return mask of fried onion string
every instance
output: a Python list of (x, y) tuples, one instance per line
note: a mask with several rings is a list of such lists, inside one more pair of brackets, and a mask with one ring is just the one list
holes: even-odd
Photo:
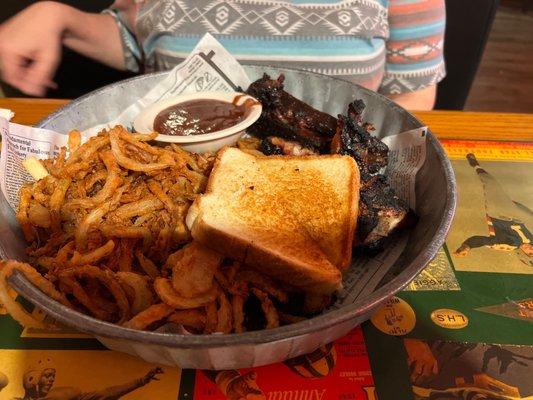
[[(174, 144), (164, 147), (151, 144), (158, 134), (131, 134), (122, 126), (100, 132), (83, 143), (81, 132), (73, 130), (68, 134), (68, 147), (62, 147), (55, 159), (38, 161), (37, 167), (44, 171), (37, 182), (22, 187), (16, 216), (29, 246), (27, 252), (31, 265), (14, 262), (0, 262), (0, 299), (12, 315), (24, 325), (42, 327), (43, 323), (37, 320), (9, 295), (7, 279), (16, 269), (45, 293), (63, 304), (102, 320), (118, 323), (134, 329), (153, 329), (165, 323), (177, 324), (198, 333), (221, 333), (242, 332), (257, 326), (252, 314), (265, 315), (267, 329), (302, 318), (276, 311), (275, 306), (288, 301), (292, 289), (267, 277), (260, 271), (223, 258), (220, 254), (193, 240), (185, 219), (193, 201), (205, 191), (214, 159), (214, 154), (193, 154)], [(302, 309), (304, 314), (309, 302), (306, 296)], [(251, 293), (260, 301), (247, 301)], [(257, 146), (258, 141), (240, 146)]]
[(117, 323), (122, 323), (129, 319), (130, 315), (130, 306), (125, 293), (118, 280), (110, 270), (102, 269), (95, 266), (86, 265), (78, 267), (71, 268), (61, 271), (58, 276), (59, 279), (64, 278), (92, 278), (97, 280), (109, 290), (109, 292), (115, 300), (119, 310), (119, 317)]

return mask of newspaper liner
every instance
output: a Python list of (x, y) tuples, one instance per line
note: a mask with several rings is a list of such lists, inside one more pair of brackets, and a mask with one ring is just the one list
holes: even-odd
[[(229, 54), (215, 38), (207, 33), (187, 58), (187, 59), (170, 71), (167, 77), (145, 95), (125, 109), (117, 118), (84, 131), (82, 140), (94, 135), (102, 129), (119, 124), (130, 127), (135, 116), (145, 107), (157, 101), (184, 93), (214, 90), (225, 91), (233, 91), (248, 87), (251, 82), (237, 60)], [(22, 185), (33, 180), (23, 167), (21, 161), (27, 157), (47, 158), (57, 155), (59, 148), (67, 144), (67, 136), (53, 131), (25, 126), (8, 122), (12, 114), (9, 110), (0, 110), (0, 131), (2, 135), (0, 166), (0, 187), (11, 207), (15, 210), (18, 203), (18, 192)], [(382, 139), (390, 148), (387, 170), (391, 184), (398, 196), (406, 202), (411, 208), (415, 208), (415, 179), (418, 171), (425, 161), (426, 151), (426, 128), (419, 128)], [(388, 245), (385, 250), (374, 257), (358, 257), (344, 277), (343, 282), (344, 289), (339, 294), (334, 308), (350, 303), (373, 292), (405, 248), (409, 235), (404, 235), (398, 240)]]

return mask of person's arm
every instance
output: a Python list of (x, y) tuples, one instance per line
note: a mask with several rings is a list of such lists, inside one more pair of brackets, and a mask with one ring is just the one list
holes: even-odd
[(388, 8), (389, 36), (386, 42), (386, 59), (384, 75), (379, 91), (408, 110), (431, 110), (434, 106), (436, 95), (436, 85), (445, 75), (445, 68), (443, 56), (443, 51), (445, 20), (445, 0), (412, 0), (408, 2), (401, 0), (390, 0)]
[(27, 8), (4, 23), (0, 27), (0, 71), (2, 79), (9, 84), (30, 95), (43, 96), (48, 88), (54, 87), (53, 76), (61, 58), (61, 46), (65, 45), (73, 50), (117, 69), (125, 69), (122, 45), (117, 24), (111, 15), (87, 13), (63, 4), (47, 1), (40, 1)]
[(118, 400), (127, 394), (137, 389), (146, 385), (153, 380), (159, 380), (157, 376), (163, 372), (162, 368), (156, 367), (149, 371), (145, 376), (125, 384), (118, 385), (106, 388), (102, 390), (86, 393), (79, 396), (80, 400)]
[(480, 236), (473, 236), (467, 239), (463, 242), (463, 245), (466, 245), (469, 249), (482, 247), (485, 246), (489, 246), (497, 244), (498, 242), (497, 238), (494, 236), (482, 236), (478, 235)]
[(461, 245), (454, 253), (457, 257), (463, 257), (467, 255), (469, 251), (473, 248), (477, 248), (497, 244), (497, 239), (493, 236), (481, 236), (477, 235), (479, 236), (474, 236), (470, 237), (464, 241)]
[(416, 339), (405, 339), (404, 344), (407, 354), (408, 363), (411, 373), (410, 377), (411, 379), (411, 383), (416, 384), (421, 381), (426, 380), (439, 373), (438, 363), (429, 346), (426, 342)]
[(116, 21), (111, 15), (105, 14), (95, 14), (82, 12), (74, 8), (68, 7), (67, 14), (65, 31), (63, 38), (63, 44), (67, 47), (83, 55), (94, 59), (113, 68), (124, 70), (124, 59), (122, 46)]
[(408, 110), (424, 111), (428, 110), (432, 110), (434, 107), (436, 96), (436, 92), (437, 90), (436, 85), (431, 85), (420, 90), (398, 94), (388, 94), (387, 97), (394, 101), (404, 108)]

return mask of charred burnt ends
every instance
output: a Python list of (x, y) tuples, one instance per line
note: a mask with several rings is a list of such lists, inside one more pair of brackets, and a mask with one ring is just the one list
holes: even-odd
[(249, 130), (251, 134), (263, 138), (269, 136), (274, 132), (277, 136), (290, 141), (297, 141), (304, 146), (320, 152), (327, 152), (331, 138), (334, 134), (337, 122), (335, 118), (328, 114), (316, 110), (285, 91), (283, 86), (284, 76), (280, 75), (277, 79), (272, 79), (265, 73), (262, 78), (252, 83), (246, 92), (262, 102), (263, 110), (261, 117)]
[(266, 155), (281, 154), (290, 155), (321, 154), (336, 154), (349, 155), (355, 159), (360, 170), (361, 182), (358, 224), (354, 245), (366, 252), (380, 251), (383, 240), (395, 230), (406, 226), (408, 221), (413, 221), (413, 214), (409, 209), (394, 193), (388, 184), (386, 176), (381, 173), (388, 164), (388, 146), (369, 133), (375, 129), (372, 124), (363, 122), (362, 115), (366, 104), (361, 100), (356, 100), (348, 105), (347, 115), (340, 115), (336, 118), (317, 110), (286, 92), (283, 85), (285, 76), (281, 75), (276, 79), (272, 79), (265, 73), (262, 78), (252, 83), (247, 92), (259, 100), (263, 106), (262, 116), (247, 132), (263, 139), (259, 149)]
[(272, 143), (271, 138), (272, 137), (266, 137), (264, 138), (263, 138), (260, 144), (259, 149), (263, 154), (268, 155), (283, 155), (283, 152), (280, 146), (278, 146)]
[(331, 152), (352, 156), (356, 161), (360, 170), (361, 182), (359, 212), (356, 244), (364, 246), (366, 250), (373, 252), (380, 250), (383, 240), (393, 232), (404, 224), (408, 213), (408, 208), (394, 193), (387, 181), (386, 176), (380, 173), (388, 165), (388, 149), (387, 145), (369, 133), (375, 128), (371, 124), (363, 122), (362, 115), (366, 104), (361, 100), (356, 100), (349, 104), (347, 116), (339, 115), (335, 136), (332, 141)]
[(356, 100), (348, 105), (348, 116), (338, 115), (335, 135), (332, 141), (331, 149), (331, 153), (335, 153), (352, 156), (357, 162), (362, 175), (370, 175), (378, 173), (380, 170), (387, 166), (388, 158), (388, 148), (385, 143), (370, 134), (370, 131), (374, 129), (371, 124), (363, 124), (362, 119), (362, 112), (364, 111), (365, 105), (362, 100)]

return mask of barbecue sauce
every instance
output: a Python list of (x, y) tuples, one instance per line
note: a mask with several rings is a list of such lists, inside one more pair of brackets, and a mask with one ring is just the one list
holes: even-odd
[(248, 99), (242, 104), (237, 104), (239, 99), (245, 95), (237, 95), (231, 103), (223, 101), (210, 99), (204, 99), (192, 100), (177, 104), (169, 107), (160, 112), (155, 118), (153, 126), (155, 131), (161, 134), (186, 136), (191, 135), (199, 135), (219, 131), (233, 126), (243, 121), (248, 115), (250, 108), (258, 102)]

